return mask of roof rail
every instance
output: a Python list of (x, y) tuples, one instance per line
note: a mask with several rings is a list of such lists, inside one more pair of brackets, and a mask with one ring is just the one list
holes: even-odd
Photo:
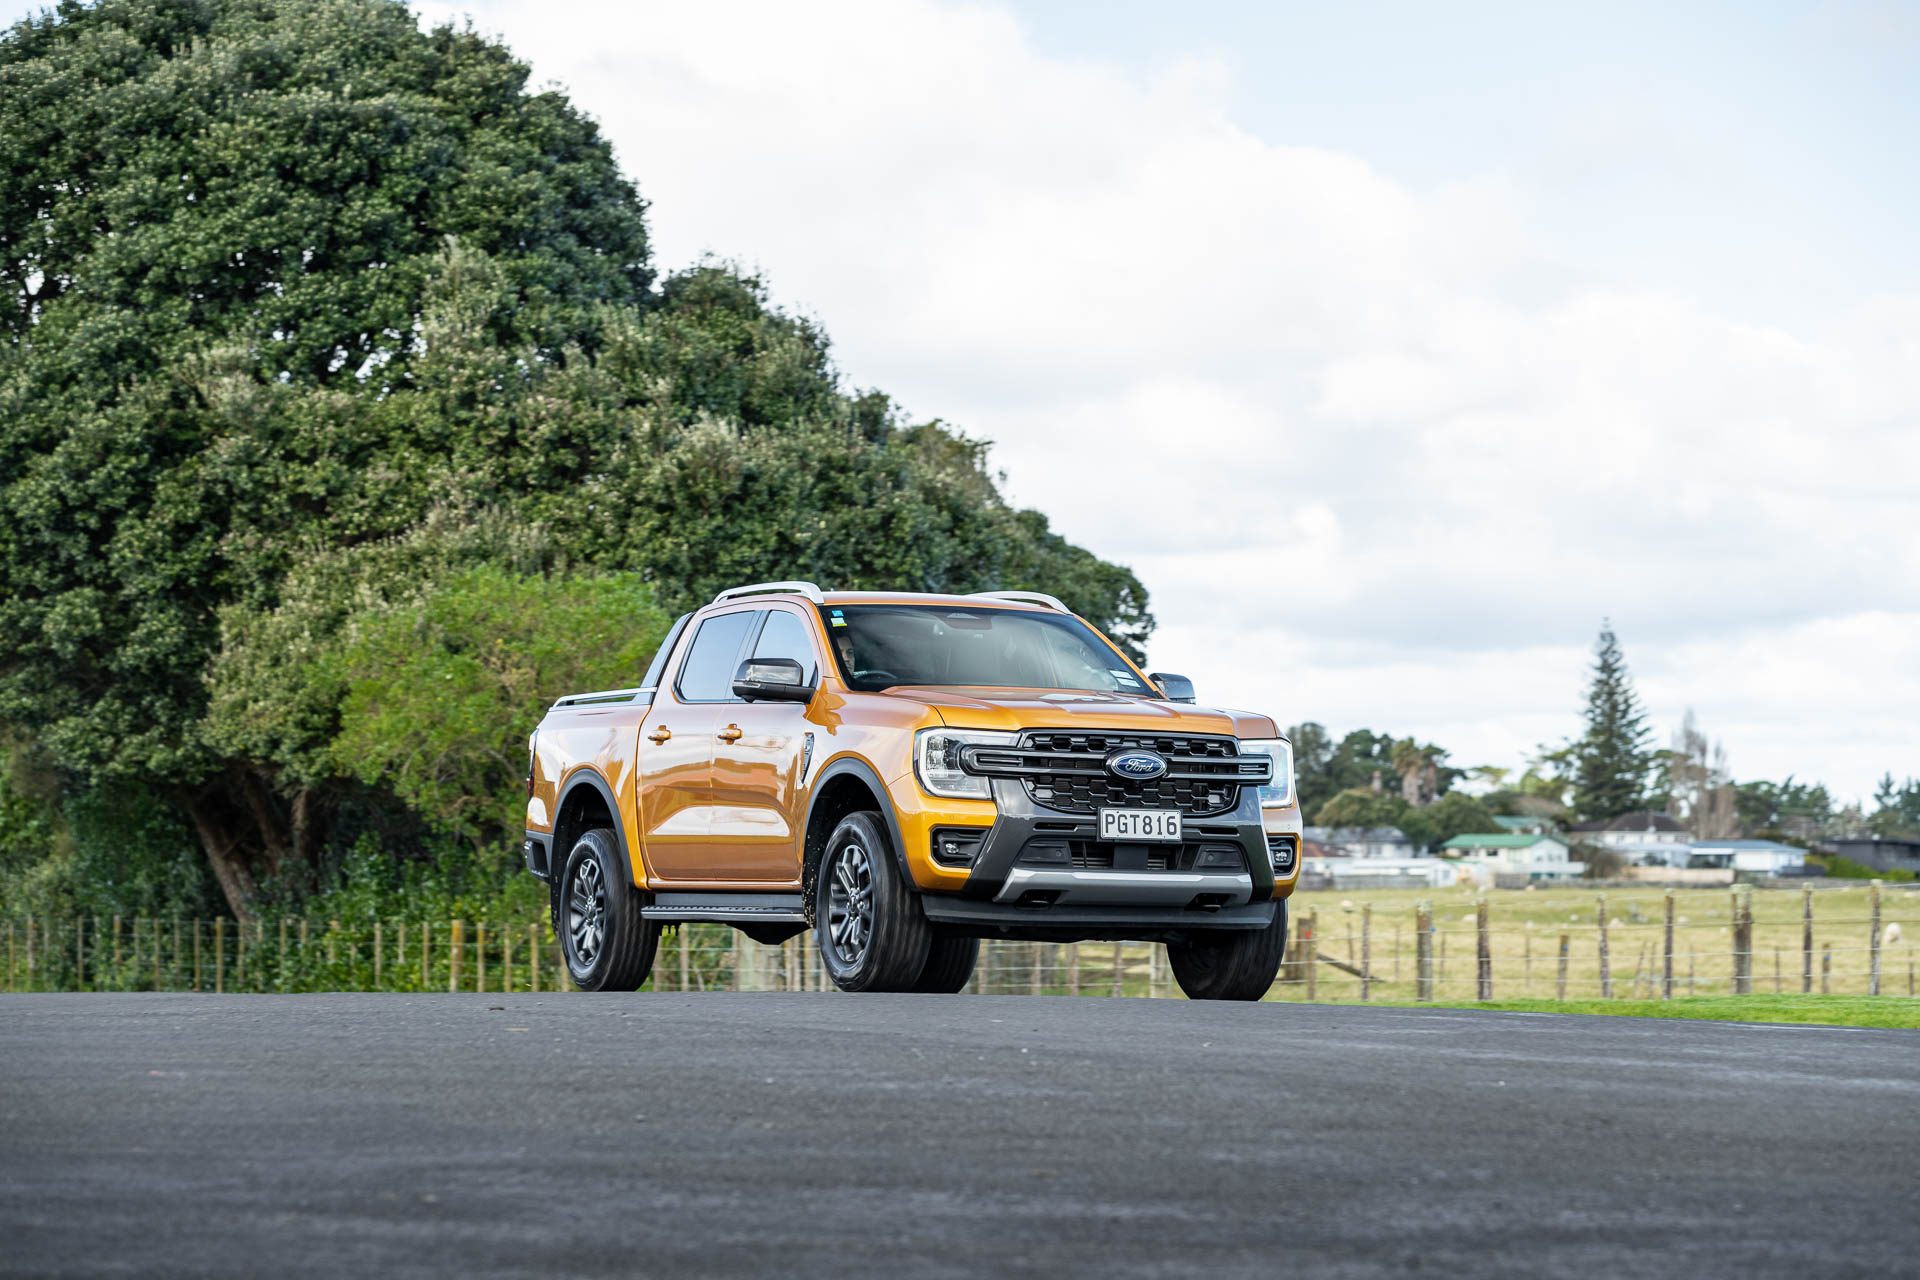
[(995, 591), (970, 593), (969, 598), (993, 599), (1014, 602), (1040, 604), (1064, 613), (1072, 612), (1059, 598), (1048, 594), (1026, 591)]
[(651, 686), (632, 688), (565, 695), (554, 702), (553, 707), (589, 705), (600, 703), (626, 702), (635, 700), (641, 695), (651, 695), (657, 691)]
[(711, 603), (716, 604), (729, 600), (757, 594), (800, 594), (816, 605), (823, 602), (822, 590), (818, 585), (809, 581), (796, 580), (759, 583), (722, 590)]

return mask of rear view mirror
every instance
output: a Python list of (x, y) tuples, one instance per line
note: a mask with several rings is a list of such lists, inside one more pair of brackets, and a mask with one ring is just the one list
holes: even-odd
[(1161, 672), (1149, 672), (1150, 679), (1161, 689), (1163, 698), (1168, 701), (1191, 704), (1197, 701), (1192, 681), (1184, 675)]
[(809, 701), (814, 691), (813, 685), (807, 683), (804, 670), (799, 662), (792, 658), (750, 658), (739, 665), (731, 687), (734, 695), (749, 701), (786, 701), (803, 703)]

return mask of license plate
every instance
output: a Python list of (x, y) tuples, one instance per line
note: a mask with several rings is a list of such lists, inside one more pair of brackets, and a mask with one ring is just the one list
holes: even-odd
[(1099, 810), (1099, 839), (1107, 841), (1145, 842), (1179, 842), (1182, 838), (1180, 810), (1131, 810), (1103, 808)]

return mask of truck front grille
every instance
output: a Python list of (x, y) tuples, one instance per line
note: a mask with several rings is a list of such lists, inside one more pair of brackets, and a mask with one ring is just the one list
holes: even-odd
[[(1176, 809), (1191, 817), (1215, 816), (1235, 808), (1243, 782), (1263, 780), (1266, 767), (1265, 757), (1240, 758), (1233, 739), (1201, 736), (1039, 731), (1027, 734), (1015, 748), (970, 748), (970, 767), (993, 776), (1019, 777), (1034, 804), (1060, 812), (1090, 815), (1102, 807)], [(1106, 756), (1119, 749), (1147, 749), (1167, 759), (1170, 772), (1149, 782), (1117, 778), (1106, 769)]]

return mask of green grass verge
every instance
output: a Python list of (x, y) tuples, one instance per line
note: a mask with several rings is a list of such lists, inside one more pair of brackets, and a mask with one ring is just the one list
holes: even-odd
[(1446, 1007), (1509, 1011), (1805, 1024), (1884, 1028), (1920, 1028), (1920, 998), (1887, 996), (1795, 995), (1760, 994), (1744, 996), (1688, 997), (1667, 1000), (1501, 1000), (1488, 1002), (1456, 1001), (1423, 1005), (1402, 1001), (1374, 1002), (1391, 1007)]

